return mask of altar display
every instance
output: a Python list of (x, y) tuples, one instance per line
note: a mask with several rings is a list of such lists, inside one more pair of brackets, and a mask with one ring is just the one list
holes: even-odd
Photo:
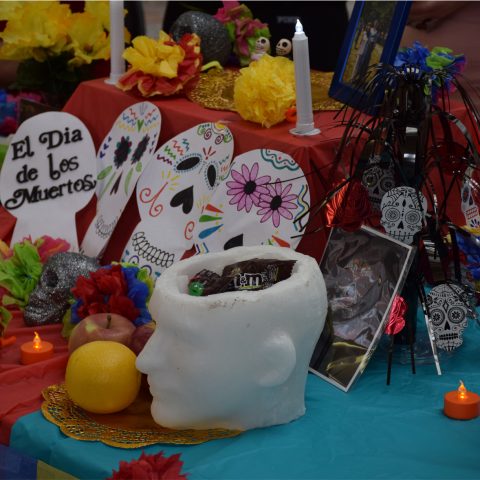
[(85, 235), (82, 242), (82, 251), (89, 256), (100, 257), (115, 228), (120, 217), (142, 173), (152, 159), (160, 132), (161, 124), (161, 113), (156, 106), (148, 102), (139, 102), (126, 109), (119, 115), (108, 134), (104, 139), (97, 155), (97, 183), (96, 187), (97, 205), (96, 215)]

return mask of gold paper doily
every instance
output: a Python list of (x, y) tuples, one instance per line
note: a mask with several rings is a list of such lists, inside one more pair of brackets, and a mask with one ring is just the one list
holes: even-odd
[[(235, 111), (233, 96), (234, 96), (234, 84), (236, 79), (240, 74), (238, 70), (224, 69), (225, 70), (212, 69), (200, 75), (199, 79), (194, 88), (186, 93), (189, 100), (209, 109)], [(339, 110), (343, 105), (328, 96), (328, 92), (333, 76), (333, 72), (327, 72), (311, 71), (312, 101), (314, 111), (325, 110)]]
[(216, 439), (233, 437), (243, 432), (223, 429), (197, 430), (173, 430), (162, 427), (155, 423), (150, 413), (150, 407), (152, 398), (147, 390), (142, 388), (135, 402), (123, 411), (115, 414), (95, 414), (87, 412), (71, 401), (63, 385), (52, 385), (41, 391), (44, 399), (41, 409), (45, 418), (59, 427), (64, 434), (74, 439), (88, 441), (99, 441), (111, 446), (123, 448), (138, 448), (157, 443), (176, 444), (197, 444)]

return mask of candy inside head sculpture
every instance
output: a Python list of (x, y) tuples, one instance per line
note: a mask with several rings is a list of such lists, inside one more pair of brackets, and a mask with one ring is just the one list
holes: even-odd
[[(209, 253), (178, 262), (164, 272), (157, 282), (150, 304), (150, 310), (157, 323), (154, 333), (137, 359), (137, 369), (147, 374), (153, 401), (151, 409), (154, 420), (164, 427), (182, 429), (226, 428), (243, 430), (290, 422), (305, 413), (304, 395), (309, 363), (315, 345), (323, 328), (327, 310), (327, 301), (325, 284), (317, 262), (312, 258), (286, 248), (263, 246), (251, 247), (239, 247), (217, 253)], [(225, 266), (254, 258), (284, 260), (296, 260), (290, 277), (261, 291), (232, 291), (200, 297), (188, 295), (188, 280), (204, 268), (221, 273)]]

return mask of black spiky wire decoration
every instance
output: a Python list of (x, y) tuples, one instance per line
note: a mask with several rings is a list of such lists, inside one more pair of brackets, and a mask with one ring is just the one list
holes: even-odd
[[(428, 322), (430, 316), (425, 284), (445, 283), (458, 296), (452, 285), (458, 285), (462, 288), (461, 298), (471, 317), (475, 316), (472, 299), (474, 290), (462, 271), (460, 261), (459, 242), (465, 254), (465, 243), (475, 246), (478, 260), (478, 274), (480, 278), (480, 241), (461, 225), (451, 212), (459, 209), (459, 199), (462, 193), (462, 186), (467, 185), (480, 199), (480, 189), (475, 176), (479, 173), (480, 163), (478, 150), (480, 117), (475, 101), (480, 98), (458, 68), (460, 62), (454, 61), (440, 68), (424, 68), (425, 64), (406, 62), (400, 65), (377, 64), (370, 67), (365, 78), (354, 81), (356, 96), (351, 103), (358, 106), (352, 108), (347, 105), (337, 114), (344, 130), (328, 181), (333, 186), (324, 198), (310, 207), (309, 214), (314, 217), (327, 211), (333, 200), (341, 194), (341, 201), (337, 201), (334, 212), (326, 215), (323, 225), (344, 227), (342, 221), (359, 201), (358, 185), (368, 186), (365, 181), (370, 168), (393, 171), (393, 186), (407, 186), (415, 189), (418, 198), (422, 192), (428, 201), (424, 227), (414, 237), (417, 254), (402, 292), (410, 306), (410, 324), (416, 317), (416, 304), (420, 302)], [(451, 91), (452, 87), (458, 91), (470, 129), (452, 113)], [(371, 208), (364, 218), (359, 218), (358, 227), (362, 222), (379, 228), (378, 209)], [(314, 233), (323, 227), (308, 231), (308, 223), (302, 234)]]

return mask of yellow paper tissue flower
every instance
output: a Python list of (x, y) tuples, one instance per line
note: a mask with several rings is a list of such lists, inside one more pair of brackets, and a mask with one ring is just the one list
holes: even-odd
[(8, 22), (5, 29), (0, 35), (4, 43), (0, 49), (0, 59), (21, 60), (32, 58), (38, 61), (44, 61), (48, 53), (58, 54), (62, 52), (68, 40), (68, 31), (70, 24), (71, 11), (68, 5), (51, 2), (33, 2), (19, 2), (19, 6), (14, 10), (8, 13)]
[(71, 21), (71, 25), (69, 33), (75, 57), (68, 62), (69, 65), (76, 67), (85, 64), (90, 64), (92, 61), (101, 59), (105, 60), (109, 59), (110, 51), (110, 43), (106, 33), (103, 28), (101, 20), (97, 18), (92, 14), (88, 12), (72, 14)]
[(234, 85), (234, 104), (237, 111), (243, 119), (258, 123), (265, 127), (269, 127), (285, 120), (286, 111), (295, 103), (295, 89), (294, 66), (292, 61), (283, 57), (275, 57), (265, 54), (258, 60), (253, 62), (247, 67), (240, 70), (240, 75)]
[(141, 71), (145, 74), (150, 74), (158, 77), (175, 78), (177, 74), (178, 65), (183, 61), (185, 54), (184, 50), (177, 44), (171, 40), (170, 36), (162, 30), (160, 32), (158, 41), (146, 36), (141, 36), (137, 37), (132, 41), (133, 47), (127, 48), (124, 52), (123, 56), (131, 66), (133, 70), (137, 70)]

